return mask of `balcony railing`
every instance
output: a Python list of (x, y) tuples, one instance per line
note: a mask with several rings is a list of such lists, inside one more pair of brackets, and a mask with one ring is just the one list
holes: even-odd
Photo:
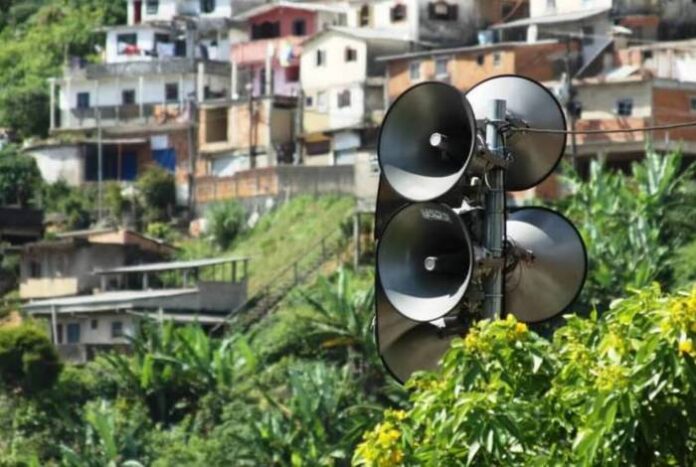
[(203, 63), (206, 74), (210, 74), (222, 76), (229, 76), (230, 65), (226, 62), (188, 58), (174, 58), (170, 57), (165, 59), (153, 59), (115, 63), (88, 64), (83, 67), (70, 67), (65, 70), (65, 76), (69, 76), (74, 79), (83, 79), (92, 80), (115, 77), (134, 77), (156, 75), (170, 75), (193, 74), (197, 72), (199, 63)]
[(290, 64), (297, 64), (301, 50), (298, 50), (306, 37), (290, 36), (277, 38), (256, 40), (235, 44), (232, 47), (232, 60), (239, 65), (255, 63), (261, 63), (265, 61), (270, 46), (273, 50), (273, 57), (277, 60), (281, 59), (280, 54), (284, 53), (284, 47), (289, 46), (293, 48), (292, 58), (290, 58)]
[(60, 112), (60, 117), (55, 129), (76, 129), (95, 128), (99, 125), (106, 127), (121, 125), (164, 125), (174, 123), (186, 124), (190, 121), (185, 102), (171, 104), (133, 104), (114, 106), (105, 106), (85, 108), (76, 108)]

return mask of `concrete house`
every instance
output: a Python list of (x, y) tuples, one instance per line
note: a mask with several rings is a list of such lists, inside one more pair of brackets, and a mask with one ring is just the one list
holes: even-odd
[(197, 323), (208, 330), (223, 324), (228, 316), (247, 300), (247, 282), (248, 258), (219, 258), (191, 261), (147, 264), (94, 270), (93, 276), (102, 284), (94, 294), (37, 300), (25, 304), (22, 309), (32, 316), (44, 320), (54, 343), (62, 358), (77, 363), (82, 363), (93, 358), (99, 351), (113, 349), (127, 350), (129, 346), (129, 336), (133, 336), (141, 324), (147, 321), (184, 323)]
[(55, 240), (45, 240), (25, 245), (21, 253), (20, 272), (20, 298), (25, 300), (88, 294), (101, 285), (99, 278), (93, 276), (94, 269), (103, 269), (163, 260), (174, 253), (173, 247), (160, 241), (131, 231), (119, 229), (105, 229), (101, 230), (78, 231), (59, 234)]
[(307, 165), (350, 165), (355, 163), (357, 153), (366, 149), (374, 152), (376, 132), (385, 112), (384, 92), (385, 88), (385, 64), (376, 59), (381, 56), (408, 52), (413, 46), (412, 42), (395, 38), (390, 33), (375, 29), (334, 27), (322, 32), (305, 42), (301, 60), (302, 105), (303, 163)]

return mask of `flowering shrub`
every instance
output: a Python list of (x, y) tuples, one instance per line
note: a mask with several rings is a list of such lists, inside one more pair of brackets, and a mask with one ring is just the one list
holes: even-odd
[(382, 422), (366, 434), (354, 457), (354, 464), (368, 466), (423, 465), (694, 465), (696, 459), (696, 356), (696, 288), (689, 294), (664, 296), (657, 285), (615, 302), (605, 314), (587, 319), (571, 316), (550, 342), (536, 335), (511, 317), (505, 320), (479, 323), (462, 339), (456, 339), (437, 373), (419, 373), (409, 381), (411, 408), (406, 412), (387, 411)]

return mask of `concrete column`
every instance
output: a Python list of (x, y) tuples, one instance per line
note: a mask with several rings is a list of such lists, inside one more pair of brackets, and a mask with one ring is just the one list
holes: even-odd
[(52, 306), (51, 307), (51, 320), (52, 328), (53, 340), (53, 344), (56, 345), (58, 344), (57, 321), (57, 314), (55, 305), (54, 305)]
[(233, 60), (231, 61), (230, 92), (230, 99), (234, 100), (237, 98), (237, 94), (238, 72), (237, 63)]
[(205, 64), (199, 61), (197, 69), (197, 100), (199, 103), (204, 101), (205, 94)]
[(267, 46), (265, 62), (265, 82), (260, 84), (263, 88), (263, 95), (268, 96), (272, 95), (273, 91), (272, 87), (273, 83), (272, 82), (273, 78), (272, 73), (272, 60), (274, 53), (274, 49), (272, 44), (268, 44)]
[(145, 77), (141, 76), (138, 79), (138, 86), (139, 88), (138, 92), (139, 114), (140, 119), (144, 119), (144, 78)]
[(67, 108), (65, 126), (69, 128), (72, 126), (72, 112), (71, 112), (73, 104), (71, 97), (72, 89), (71, 82), (71, 78), (65, 78), (66, 90), (64, 96), (66, 103), (66, 110)]

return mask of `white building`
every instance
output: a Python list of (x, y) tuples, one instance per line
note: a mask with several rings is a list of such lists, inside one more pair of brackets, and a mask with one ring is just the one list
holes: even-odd
[(313, 37), (305, 43), (301, 59), (301, 73), (300, 80), (304, 101), (303, 123), (304, 145), (304, 162), (308, 165), (331, 165), (354, 164), (359, 152), (369, 151), (373, 153), (376, 131), (385, 111), (384, 87), (385, 83), (385, 64), (376, 60), (377, 56), (408, 52), (412, 46), (411, 42), (395, 38), (383, 30), (360, 28), (332, 28)]

